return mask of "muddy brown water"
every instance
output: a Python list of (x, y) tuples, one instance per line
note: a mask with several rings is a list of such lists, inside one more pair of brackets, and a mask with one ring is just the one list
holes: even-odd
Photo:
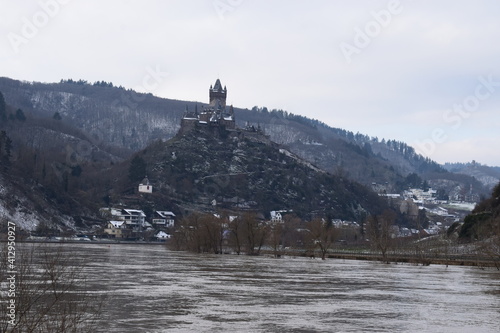
[(170, 251), (161, 246), (126, 244), (86, 244), (63, 244), (64, 250), (89, 261), (85, 269), (91, 291), (109, 296), (102, 314), (99, 332), (357, 332), (500, 332), (500, 272), (493, 268), (482, 269), (471, 267), (433, 265), (429, 266), (417, 266), (406, 264), (385, 264), (377, 262), (333, 259), (323, 260), (300, 257), (274, 258), (261, 256), (255, 257), (231, 255), (203, 255)]

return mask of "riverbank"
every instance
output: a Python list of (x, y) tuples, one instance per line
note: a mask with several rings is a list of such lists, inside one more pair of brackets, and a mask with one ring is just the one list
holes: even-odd
[(417, 265), (422, 265), (427, 266), (432, 264), (435, 265), (453, 265), (462, 266), (485, 267), (495, 267), (500, 269), (500, 261), (486, 258), (466, 258), (460, 257), (456, 258), (452, 257), (446, 258), (435, 258), (411, 256), (389, 256), (385, 259), (380, 255), (365, 255), (342, 254), (336, 253), (338, 254), (330, 254), (326, 257), (333, 259), (360, 260), (375, 261), (379, 261), (393, 263), (407, 263)]
[[(143, 245), (165, 245), (165, 242), (161, 241), (150, 242), (142, 241), (137, 241), (115, 240), (101, 240), (95, 241), (97, 240), (87, 241), (77, 240), (73, 240), (67, 239), (69, 240), (27, 240), (15, 241), (19, 244), (24, 243), (34, 243), (45, 244), (43, 243), (52, 244), (59, 244), (57, 243), (67, 244), (117, 244), (115, 245), (123, 244), (132, 245), (130, 244)], [(7, 241), (1, 240), (0, 243), (3, 243)]]
[[(432, 265), (446, 265), (480, 267), (490, 267), (500, 269), (500, 258), (495, 258), (480, 257), (468, 255), (451, 255), (447, 256), (443, 255), (424, 256), (420, 256), (409, 254), (401, 254), (397, 255), (391, 254), (384, 258), (381, 254), (365, 252), (351, 253), (346, 253), (342, 251), (330, 251), (325, 257), (329, 259), (375, 261), (391, 263), (402, 263), (427, 266)], [(60, 243), (67, 244), (76, 244), (129, 245), (147, 245), (151, 246), (166, 245), (166, 243), (161, 241), (150, 242), (142, 241), (110, 240), (95, 240), (91, 241), (73, 240), (65, 239), (67, 240), (26, 240), (16, 242), (18, 243), (39, 243), (56, 244)], [(262, 250), (261, 255), (277, 257), (309, 257), (317, 259), (322, 258), (303, 250), (298, 250), (289, 249), (278, 253), (270, 250)], [(224, 253), (237, 255), (229, 251)]]
[[(490, 267), (500, 269), (500, 258), (495, 259), (484, 257), (478, 257), (462, 255), (436, 256), (420, 256), (408, 254), (402, 255), (388, 255), (384, 258), (381, 254), (375, 253), (348, 253), (331, 251), (326, 256), (327, 259), (359, 260), (368, 261), (377, 261), (391, 263), (402, 263), (427, 266), (431, 265), (446, 265), (480, 267)], [(299, 257), (309, 257), (317, 259), (322, 258), (305, 251), (298, 251), (288, 250), (278, 255), (282, 257), (292, 256)], [(262, 251), (262, 254), (273, 256), (276, 256), (274, 251)]]

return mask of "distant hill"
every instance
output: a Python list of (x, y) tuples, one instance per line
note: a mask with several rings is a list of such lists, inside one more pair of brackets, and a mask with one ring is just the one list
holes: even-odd
[(485, 165), (473, 161), (468, 163), (445, 163), (444, 168), (451, 172), (461, 174), (467, 175), (475, 178), (483, 184), (486, 188), (491, 189), (500, 182), (500, 167), (493, 167)]
[[(11, 121), (5, 128), (17, 147), (23, 146), (43, 153), (37, 156), (60, 155), (56, 160), (71, 173), (71, 168), (82, 167), (84, 176), (102, 168), (120, 162), (159, 139), (165, 141), (174, 137), (179, 129), (181, 118), (186, 108), (192, 111), (207, 104), (200, 102), (172, 100), (134, 92), (103, 81), (91, 83), (85, 81), (63, 80), (58, 83), (23, 82), (7, 78), (0, 78), (0, 91), (4, 95), (11, 114), (15, 114), (17, 109), (21, 109), (27, 119), (24, 123)], [(425, 182), (450, 194), (450, 197), (463, 197), (472, 190), (476, 197), (489, 194), (489, 188), (483, 185), (475, 175), (451, 173), (435, 162), (416, 153), (414, 149), (403, 142), (374, 138), (366, 135), (328, 126), (320, 121), (278, 110), (269, 110), (263, 106), (250, 109), (235, 108), (236, 125), (241, 128), (251, 125), (262, 128), (272, 141), (286, 146), (288, 150), (323, 170), (386, 192), (398, 192), (409, 186), (423, 186)]]

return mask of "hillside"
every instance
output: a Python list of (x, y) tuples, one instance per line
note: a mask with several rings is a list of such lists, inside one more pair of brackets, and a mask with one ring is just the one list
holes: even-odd
[[(144, 148), (157, 139), (171, 139), (178, 131), (181, 118), (185, 109), (193, 110), (198, 107), (202, 107), (206, 103), (164, 99), (148, 94), (142, 94), (102, 81), (91, 84), (85, 81), (62, 80), (58, 83), (21, 82), (7, 78), (0, 78), (0, 90), (4, 95), (7, 103), (23, 110), (26, 115), (38, 118), (52, 118), (56, 112), (61, 116), (62, 122), (79, 130), (94, 145), (119, 148), (118, 157), (127, 157), (133, 152)], [(487, 194), (489, 190), (474, 177), (462, 174), (458, 176), (447, 171), (438, 164), (417, 154), (414, 149), (402, 142), (375, 138), (328, 126), (320, 121), (288, 113), (282, 110), (269, 110), (263, 106), (250, 109), (234, 108), (237, 127), (243, 128), (249, 123), (262, 128), (272, 141), (288, 146), (291, 151), (328, 172), (341, 175), (369, 186), (373, 183), (381, 184), (386, 192), (397, 192), (406, 187), (405, 178), (414, 172), (424, 180), (429, 180), (431, 186), (441, 188), (453, 196), (469, 190), (471, 186), (477, 197)]]
[[(86, 209), (78, 202), (70, 197), (62, 198), (54, 194), (51, 189), (47, 188), (42, 185), (31, 180), (17, 177), (7, 176), (4, 172), (0, 172), (0, 221), (3, 229), (6, 225), (5, 221), (13, 221), (20, 230), (33, 231), (41, 227), (61, 231), (78, 228), (87, 228), (85, 221), (77, 216), (86, 216), (89, 218), (93, 215), (91, 210)], [(69, 207), (69, 210), (64, 211), (61, 207)]]
[[(290, 210), (303, 217), (326, 216), (347, 219), (359, 220), (369, 212), (377, 211), (384, 206), (377, 195), (363, 186), (327, 173), (315, 167), (275, 144), (271, 143), (262, 135), (248, 135), (242, 130), (214, 134), (198, 129), (182, 135), (177, 136), (166, 142), (158, 141), (135, 155), (135, 159), (140, 159), (145, 162), (147, 173), (154, 186), (157, 202), (175, 202), (181, 211), (207, 211), (215, 208), (233, 211), (250, 210), (267, 213), (272, 210)], [(109, 175), (117, 175), (115, 190), (120, 188), (125, 192), (137, 184), (128, 180), (124, 168), (130, 164), (126, 163), (109, 170)], [(123, 194), (114, 190), (109, 193), (112, 198), (120, 198)]]
[(454, 173), (467, 175), (475, 178), (483, 184), (486, 188), (491, 189), (500, 182), (500, 167), (492, 167), (475, 162), (477, 161), (473, 161), (469, 163), (446, 163), (444, 166), (447, 170)]
[(459, 234), (460, 238), (464, 240), (489, 240), (486, 244), (486, 248), (499, 259), (500, 257), (500, 183), (497, 183), (492, 192), (491, 196), (481, 201), (470, 214), (464, 220), (464, 224), (461, 226)]

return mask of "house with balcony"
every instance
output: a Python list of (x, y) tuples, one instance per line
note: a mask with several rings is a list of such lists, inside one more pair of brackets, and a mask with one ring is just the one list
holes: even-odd
[(175, 224), (175, 215), (173, 212), (169, 211), (155, 211), (152, 220), (152, 224), (159, 227), (169, 228), (173, 228)]
[(144, 227), (146, 220), (145, 222), (146, 217), (145, 213), (141, 210), (121, 208), (101, 208), (100, 211), (102, 216), (109, 216), (110, 220), (119, 221), (124, 221), (127, 228), (131, 228)]

